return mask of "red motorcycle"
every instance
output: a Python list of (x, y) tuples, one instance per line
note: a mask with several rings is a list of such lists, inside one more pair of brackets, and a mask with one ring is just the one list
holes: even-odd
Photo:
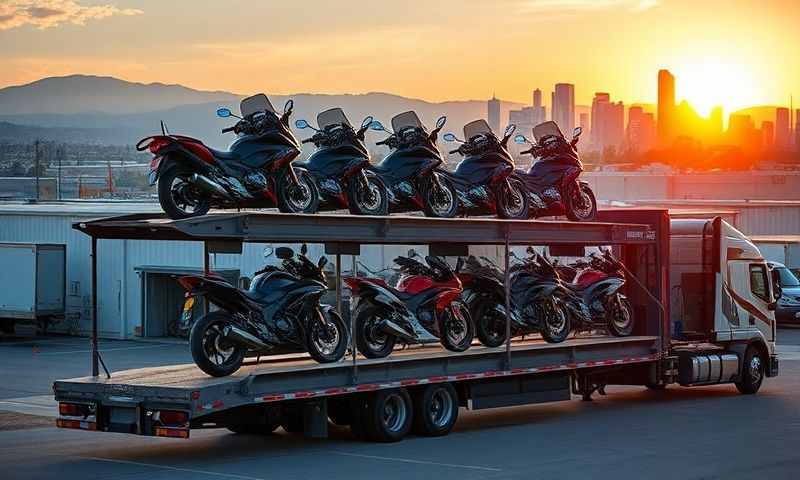
[(210, 208), (271, 208), (277, 206), (280, 211), (290, 213), (315, 213), (319, 206), (319, 193), (315, 182), (309, 171), (291, 164), (300, 155), (300, 145), (288, 127), (293, 105), (291, 99), (286, 103), (283, 114), (279, 117), (266, 95), (260, 94), (241, 100), (241, 118), (225, 108), (218, 109), (217, 115), (224, 118), (233, 117), (240, 119), (235, 126), (223, 129), (221, 133), (234, 132), (238, 137), (228, 151), (219, 151), (206, 146), (202, 141), (186, 136), (169, 134), (162, 122), (162, 134), (142, 139), (136, 146), (138, 151), (148, 150), (154, 155), (149, 176), (150, 185), (158, 184), (158, 197), (163, 210), (170, 218), (177, 219), (207, 214)]
[(358, 350), (367, 358), (382, 358), (391, 354), (398, 339), (407, 344), (415, 343), (420, 344), (440, 342), (447, 350), (461, 352), (469, 348), (474, 337), (474, 326), (467, 307), (459, 300), (462, 290), (462, 284), (451, 268), (441, 258), (427, 255), (425, 264), (408, 257), (398, 257), (395, 261), (401, 273), (396, 287), (391, 287), (383, 279), (369, 278), (346, 278), (345, 281), (350, 288), (356, 303), (355, 313), (356, 319), (355, 332)]

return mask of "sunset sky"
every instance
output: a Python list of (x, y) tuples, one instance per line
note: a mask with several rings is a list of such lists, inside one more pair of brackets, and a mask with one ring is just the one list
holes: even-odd
[(529, 103), (532, 88), (541, 87), (548, 99), (554, 82), (575, 82), (577, 103), (589, 104), (594, 91), (607, 91), (626, 102), (655, 102), (657, 69), (668, 68), (677, 76), (678, 99), (686, 98), (704, 114), (715, 104), (723, 104), (727, 110), (758, 104), (787, 104), (790, 93), (800, 106), (800, 2), (796, 0), (403, 0), (207, 1), (193, 0), (0, 0), (0, 86), (26, 83), (42, 77), (78, 73), (116, 76), (131, 81), (177, 83), (200, 89), (220, 89), (243, 93), (262, 91), (270, 93), (357, 93), (381, 91), (430, 100), (484, 99), (496, 92), (498, 98)]

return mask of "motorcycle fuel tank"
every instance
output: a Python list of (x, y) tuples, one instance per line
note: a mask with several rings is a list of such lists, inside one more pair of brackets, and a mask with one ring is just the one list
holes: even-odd
[(461, 179), (473, 184), (479, 184), (484, 185), (492, 183), (496, 179), (503, 178), (513, 171), (513, 163), (500, 153), (494, 152), (490, 152), (484, 154), (467, 156), (457, 165), (454, 174)]
[(439, 153), (423, 146), (416, 146), (411, 148), (399, 149), (386, 156), (381, 162), (376, 165), (376, 170), (380, 171), (381, 175), (385, 175), (397, 180), (413, 178), (428, 170), (435, 168), (443, 162)]
[(268, 166), (273, 161), (290, 156), (294, 159), (300, 152), (289, 138), (279, 133), (268, 133), (264, 135), (248, 135), (240, 137), (231, 145), (230, 150), (237, 160), (250, 168), (263, 169)]
[(340, 145), (335, 147), (320, 149), (313, 153), (303, 165), (310, 171), (316, 175), (323, 178), (328, 177), (340, 177), (346, 172), (360, 165), (367, 165), (369, 156), (359, 148), (353, 145)]

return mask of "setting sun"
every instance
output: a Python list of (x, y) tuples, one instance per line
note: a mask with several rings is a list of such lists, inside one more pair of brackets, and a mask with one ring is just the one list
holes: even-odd
[(696, 110), (701, 115), (708, 116), (712, 108), (721, 105), (728, 112), (755, 105), (764, 100), (759, 95), (758, 81), (752, 69), (742, 63), (730, 62), (716, 58), (710, 58), (692, 62), (677, 66), (674, 70), (677, 80), (676, 92), (678, 101), (687, 100)]

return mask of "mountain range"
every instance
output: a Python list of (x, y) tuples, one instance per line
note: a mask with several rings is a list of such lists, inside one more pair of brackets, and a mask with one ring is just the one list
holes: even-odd
[[(172, 133), (180, 133), (200, 138), (213, 147), (224, 148), (233, 140), (233, 134), (222, 135), (219, 130), (231, 124), (231, 119), (220, 119), (215, 116), (217, 107), (224, 106), (238, 112), (238, 103), (244, 95), (221, 91), (202, 91), (176, 85), (134, 83), (110, 77), (74, 75), (47, 78), (24, 85), (0, 89), (0, 142), (35, 138), (78, 143), (133, 144), (144, 136), (158, 132), (162, 119)], [(387, 125), (394, 114), (413, 109), (427, 125), (432, 125), (440, 115), (448, 115), (447, 129), (459, 133), (462, 126), (472, 120), (486, 117), (486, 101), (478, 100), (431, 102), (384, 93), (373, 92), (364, 94), (322, 94), (268, 95), (279, 112), (288, 98), (292, 98), (295, 104), (293, 119), (304, 118), (314, 125), (317, 113), (331, 107), (343, 107), (354, 126), (369, 114)], [(503, 101), (501, 105), (502, 118), (506, 118), (510, 109), (521, 108), (521, 104)]]

